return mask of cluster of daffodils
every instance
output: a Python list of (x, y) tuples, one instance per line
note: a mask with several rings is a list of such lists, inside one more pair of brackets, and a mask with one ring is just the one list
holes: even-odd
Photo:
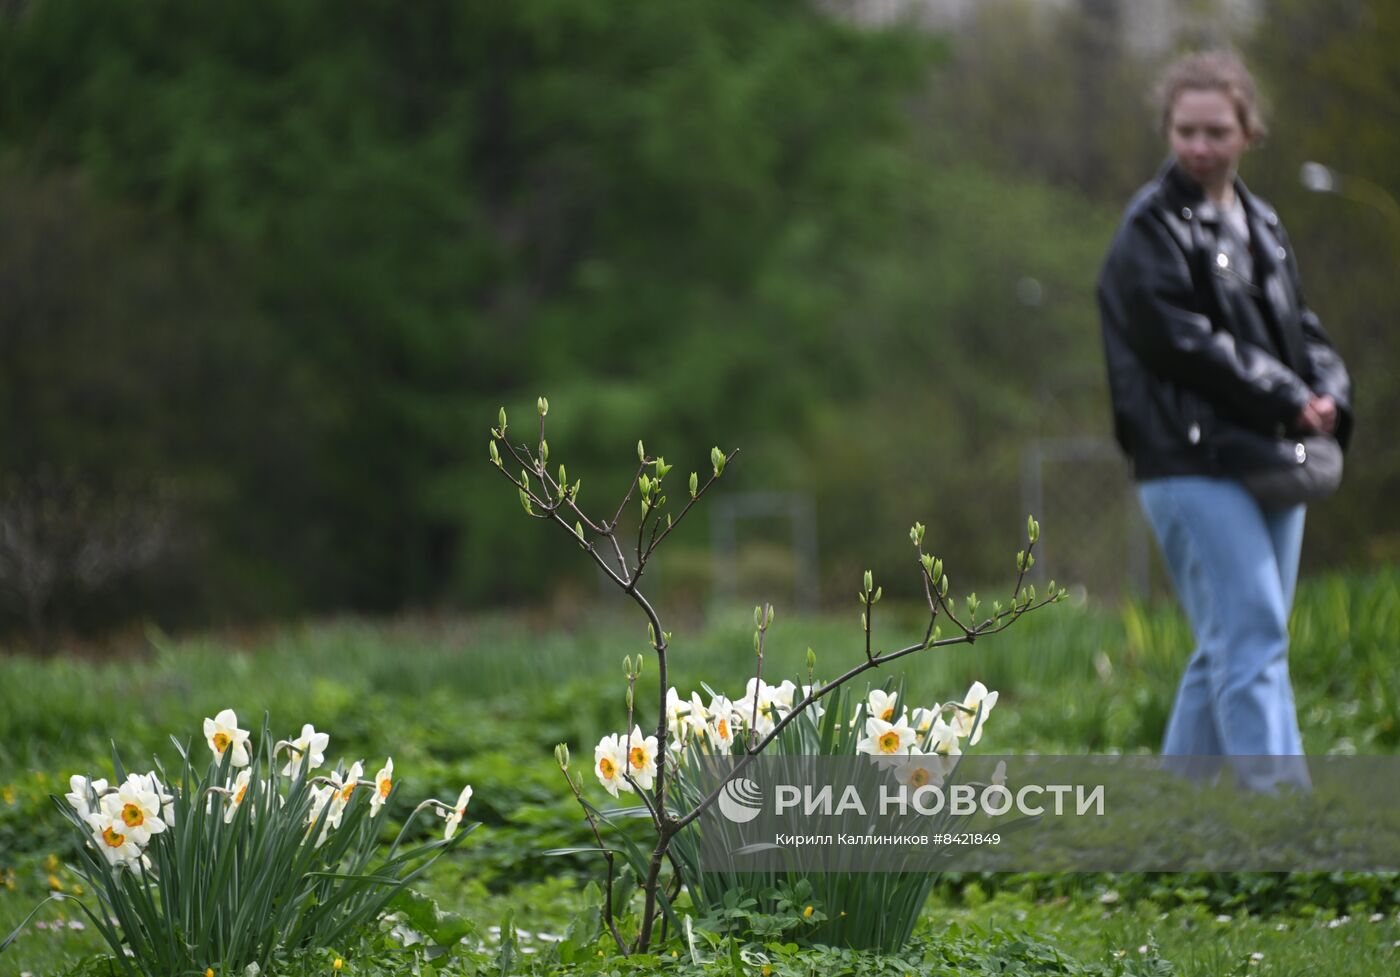
[(78, 774), (70, 778), (70, 791), (64, 797), (89, 829), (91, 842), (113, 867), (150, 868), (150, 863), (145, 853), (152, 836), (166, 831), (172, 819), (171, 803), (174, 797), (166, 793), (155, 772), (143, 774), (130, 773), (125, 782), (114, 788), (104, 779), (91, 780)]
[[(155, 773), (131, 774), (123, 784), (113, 787), (105, 780), (73, 776), (66, 800), (91, 832), (89, 840), (111, 865), (131, 869), (151, 869), (146, 852), (152, 837), (175, 826), (174, 796), (166, 791)], [(368, 817), (376, 818), (394, 790), (394, 764), (391, 756), (371, 779), (366, 779), (363, 759), (316, 776), (311, 773), (324, 765), (330, 736), (305, 723), (296, 739), (278, 741), (273, 750), (275, 775), (256, 779), (260, 796), (274, 796), (280, 809), (287, 801), (279, 782), (307, 778), (311, 800), (303, 825), (308, 835), (319, 825), (315, 843), (318, 848), (338, 828), (356, 792), (368, 792)], [(220, 815), (225, 825), (233, 822), (255, 784), (249, 731), (240, 727), (238, 717), (231, 708), (203, 721), (203, 736), (216, 763), (231, 774), (226, 784), (206, 785), (205, 815)], [(473, 789), (468, 785), (453, 804), (431, 799), (419, 807), (432, 807), (446, 823), (445, 838), (452, 839), (464, 817)], [(255, 819), (258, 808), (250, 806), (249, 821)]]
[[(975, 681), (963, 699), (925, 708), (900, 707), (898, 693), (873, 690), (852, 716), (849, 728), (865, 734), (856, 742), (856, 752), (893, 762), (902, 781), (916, 787), (943, 781), (962, 753), (962, 741), (975, 746), (981, 738), (985, 722), (999, 695)], [(776, 686), (750, 678), (742, 698), (735, 700), (713, 693), (707, 705), (698, 692), (683, 700), (673, 687), (667, 693), (668, 748), (679, 757), (689, 750), (725, 754), (733, 752), (736, 741), (743, 748), (750, 733), (761, 739), (793, 709), (800, 689), (790, 680)], [(658, 761), (657, 736), (644, 736), (636, 725), (629, 734), (605, 735), (594, 750), (594, 773), (611, 795), (652, 788)], [(809, 705), (805, 714), (815, 723), (826, 712), (819, 701)], [(811, 686), (801, 686), (801, 698), (808, 696)]]

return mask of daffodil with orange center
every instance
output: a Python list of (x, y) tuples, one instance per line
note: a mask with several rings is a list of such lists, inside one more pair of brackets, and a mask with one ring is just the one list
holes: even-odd
[(856, 748), (858, 753), (880, 757), (907, 755), (918, 736), (903, 717), (896, 724), (873, 716), (866, 720), (866, 736), (858, 742)]

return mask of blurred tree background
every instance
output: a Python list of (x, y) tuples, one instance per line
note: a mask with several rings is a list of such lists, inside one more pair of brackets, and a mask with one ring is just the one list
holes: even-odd
[[(1003, 577), (1024, 516), (1020, 471), (1032, 440), (1109, 433), (1092, 284), (1122, 204), (1164, 155), (1144, 94), (1162, 58), (1123, 42), (1122, 5), (1095, 0), (1040, 7), (1026, 0), (985, 3), (954, 32), (859, 25), (799, 0), (425, 2), (32, 0), (0, 4), (0, 619), (9, 631), (99, 630), (146, 619), (181, 626), (344, 610), (374, 613), (540, 601), (591, 587), (565, 541), (523, 526), (514, 495), (485, 461), (486, 431), (502, 402), (523, 421), (541, 392), (552, 398), (552, 453), (583, 481), (582, 502), (615, 506), (641, 436), (683, 473), (705, 465), (711, 443), (744, 449), (731, 488), (803, 491), (817, 503), (822, 593), (843, 599), (865, 565), (893, 573), (906, 558), (905, 528), (919, 518), (964, 585)], [(1398, 191), (1400, 0), (1274, 1), (1241, 44), (1271, 98), (1274, 136), (1246, 163), (1245, 178), (1287, 218), (1311, 297), (1358, 380), (1358, 435), (1343, 496), (1309, 514), (1308, 566), (1376, 563), (1400, 556), (1400, 521), (1392, 508), (1400, 449), (1384, 432), (1399, 400), (1400, 228), (1345, 200), (1304, 194), (1295, 176), (1303, 159), (1319, 159)], [(703, 595), (712, 572), (702, 530), (661, 568), (667, 585)], [(1174, 47), (1220, 39), (1207, 18)]]

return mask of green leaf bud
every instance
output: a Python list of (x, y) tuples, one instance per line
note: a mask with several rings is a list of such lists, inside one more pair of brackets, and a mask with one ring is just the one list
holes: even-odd
[(1028, 532), (1028, 538), (1031, 543), (1035, 543), (1038, 539), (1039, 533), (1039, 527), (1038, 523), (1033, 516), (1028, 516), (1027, 530)]
[(549, 406), (547, 399), (542, 396), (537, 399), (537, 409), (540, 417), (546, 416), (548, 412)]
[(644, 446), (642, 441), (638, 439), (637, 446), (637, 454), (639, 463), (645, 463), (646, 459)]
[(814, 651), (811, 647), (808, 647), (806, 653), (806, 663), (809, 674), (814, 671), (816, 663), (816, 655)]
[(576, 535), (581, 541), (585, 540), (584, 530), (580, 522), (576, 522), (574, 529)]
[(774, 618), (775, 611), (773, 605), (769, 604), (767, 608), (765, 620), (765, 628), (770, 627)]
[(631, 679), (633, 668), (631, 655), (624, 656), (624, 676)]
[(925, 529), (924, 525), (916, 521), (910, 531), (910, 537), (915, 546), (921, 546), (925, 535)]
[(634, 708), (634, 689), (630, 684), (626, 690), (625, 700), (627, 709), (631, 712)]
[(494, 439), (489, 442), (489, 452), (492, 462), (498, 467), (502, 467), (502, 460), (495, 440)]
[(566, 743), (560, 743), (555, 746), (554, 755), (557, 763), (562, 770), (567, 770), (570, 762), (570, 754)]
[(539, 461), (542, 471), (548, 462), (549, 448), (546, 440), (541, 440), (539, 447)]
[(860, 616), (861, 618), (861, 626), (863, 632), (869, 630), (868, 625), (868, 618), (866, 613), (862, 612)]
[(763, 612), (762, 607), (755, 605), (753, 613), (753, 619), (755, 628), (759, 628), (762, 626)]
[(863, 592), (867, 594), (873, 589), (873, 575), (871, 570), (865, 570), (863, 577)]
[(523, 508), (527, 515), (533, 516), (534, 515), (531, 501), (529, 495), (523, 490), (519, 490), (519, 497)]
[(691, 498), (694, 499), (698, 497), (698, 474), (695, 472), (691, 472), (689, 479), (689, 490)]
[(872, 601), (872, 603), (878, 603), (882, 596), (882, 586), (876, 588)]
[(933, 562), (933, 557), (929, 554), (923, 554), (920, 559), (921, 565), (923, 566), (925, 573), (931, 577), (932, 576)]
[(724, 454), (719, 447), (715, 446), (711, 452), (711, 460), (714, 475), (717, 477), (721, 475), (724, 469), (726, 461)]
[(674, 466), (666, 465), (663, 457), (658, 457), (655, 463), (656, 477), (659, 479), (664, 478)]
[(503, 406), (499, 408), (498, 419), (498, 429), (502, 437), (507, 427), (507, 416)]

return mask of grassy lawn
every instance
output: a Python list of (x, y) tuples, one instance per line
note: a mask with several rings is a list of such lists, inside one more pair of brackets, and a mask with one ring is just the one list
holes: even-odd
[[(633, 620), (598, 617), (571, 631), (519, 616), (459, 621), (333, 621), (248, 634), (216, 634), (173, 640), (153, 633), (142, 651), (112, 660), (0, 658), (0, 939), (56, 884), (71, 893), (73, 844), (47, 795), (66, 791), (70, 774), (109, 775), (111, 743), (135, 766), (152, 753), (174, 762), (171, 734), (198, 741), (201, 719), (229, 706), (254, 727), (266, 711), (279, 731), (310, 722), (333, 735), (327, 758), (365, 759), (369, 770), (391, 753), (405, 797), (453, 797), (464, 781), (476, 787), (471, 814), (484, 825), (424, 880), (422, 888), (475, 926), (461, 954), (435, 969), (442, 974), (548, 970), (549, 935), (562, 933), (581, 911), (581, 888), (598, 870), (585, 856), (544, 858), (540, 851), (589, 842), (551, 757), (552, 744), (565, 740), (580, 757), (623, 716), (621, 658), (644, 648), (645, 630)], [(997, 960), (1038, 961), (1023, 973), (1372, 974), (1395, 972), (1400, 962), (1397, 882), (1370, 876), (1317, 878), (1028, 876), (946, 879), (928, 905), (909, 953), (898, 959), (746, 948), (743, 955), (672, 939), (660, 958), (679, 970), (750, 972), (992, 973)], [(974, 678), (1002, 693), (981, 749), (985, 752), (1150, 752), (1157, 745), (1189, 643), (1184, 624), (1173, 610), (1131, 606), (1113, 612), (1062, 605), (1037, 613), (991, 641), (911, 657), (902, 672), (911, 703), (959, 697)], [(1295, 614), (1292, 670), (1308, 752), (1395, 753), (1400, 740), (1396, 698), (1400, 685), (1400, 573), (1383, 571), (1364, 576), (1320, 578), (1303, 585)], [(703, 682), (737, 697), (752, 659), (751, 614), (737, 610), (714, 615), (704, 632), (675, 634), (672, 675), (683, 696)], [(72, 903), (48, 905), (0, 960), (0, 974), (81, 972), (105, 947)], [(817, 652), (819, 674), (834, 674), (862, 655), (858, 628), (842, 617), (781, 617), (768, 639), (764, 677), (798, 677), (808, 646)], [(888, 648), (913, 640), (922, 625), (914, 609), (890, 608), (876, 643)], [(342, 973), (400, 973), (391, 955), (346, 946)], [(330, 957), (295, 961), (288, 973), (332, 973)], [(521, 932), (502, 956), (499, 926), (509, 915)], [(589, 968), (646, 969), (604, 953)]]

